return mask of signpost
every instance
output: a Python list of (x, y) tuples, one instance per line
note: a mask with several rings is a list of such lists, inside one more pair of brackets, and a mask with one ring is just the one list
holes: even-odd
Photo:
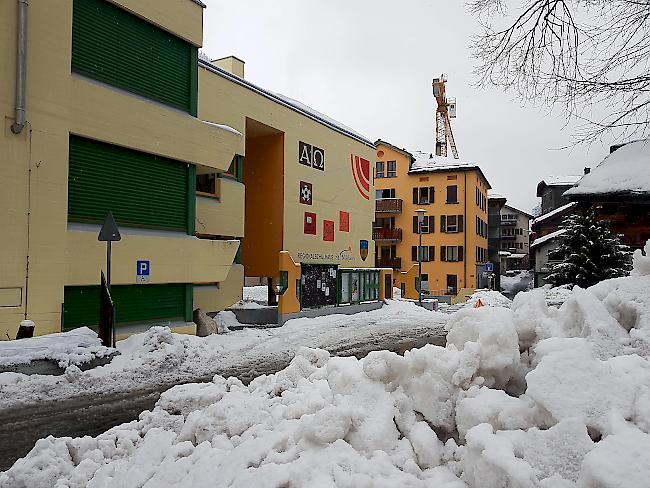
[[(107, 242), (107, 258), (105, 287), (110, 297), (111, 285), (111, 245), (113, 241), (121, 241), (121, 236), (119, 230), (112, 214), (113, 213), (109, 211), (101, 228), (98, 237), (99, 242)], [(115, 327), (112, 319), (110, 319), (111, 326), (112, 346), (115, 347)], [(100, 306), (100, 324), (102, 320), (101, 314), (106, 308)], [(112, 313), (114, 313), (113, 308), (110, 307)]]

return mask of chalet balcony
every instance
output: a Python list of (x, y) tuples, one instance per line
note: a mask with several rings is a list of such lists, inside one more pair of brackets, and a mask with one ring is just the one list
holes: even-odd
[(376, 200), (376, 213), (391, 214), (398, 214), (402, 212), (402, 199), (390, 198), (386, 199), (380, 199)]
[(391, 242), (393, 243), (402, 241), (402, 228), (396, 228), (392, 229), (388, 228), (374, 228), (373, 231), (373, 240), (377, 242)]
[(386, 268), (401, 269), (401, 258), (397, 257), (384, 257), (378, 256), (376, 260), (376, 266), (382, 268)]

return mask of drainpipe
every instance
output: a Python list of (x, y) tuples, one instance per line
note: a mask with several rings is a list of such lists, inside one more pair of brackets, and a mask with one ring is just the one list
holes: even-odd
[(468, 227), (467, 216), (467, 173), (465, 170), (464, 175), (464, 186), (463, 193), (464, 191), (463, 214), (464, 218), (463, 237), (464, 241), (463, 266), (464, 275), (463, 276), (463, 287), (468, 289), (467, 282), (467, 261), (468, 257), (467, 240), (467, 231)]
[(20, 134), (25, 126), (26, 75), (27, 35), (27, 14), (28, 0), (17, 0), (17, 57), (16, 70), (15, 121), (11, 126), (11, 131), (15, 134)]

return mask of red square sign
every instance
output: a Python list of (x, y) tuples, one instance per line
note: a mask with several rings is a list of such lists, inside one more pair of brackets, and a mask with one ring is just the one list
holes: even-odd
[(311, 212), (304, 212), (304, 233), (307, 234), (316, 235), (317, 231), (316, 222), (316, 214)]
[(349, 212), (344, 211), (340, 211), (340, 215), (339, 230), (342, 232), (349, 232), (350, 230), (350, 216)]
[(334, 221), (330, 220), (324, 220), (323, 223), (323, 240), (325, 241), (334, 242), (335, 238), (334, 237)]

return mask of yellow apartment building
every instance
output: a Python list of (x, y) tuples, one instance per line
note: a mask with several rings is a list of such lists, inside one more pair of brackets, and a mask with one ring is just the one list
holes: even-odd
[(385, 282), (381, 271), (374, 268), (374, 247), (372, 243), (372, 222), (374, 218), (374, 189), (372, 179), (372, 164), (375, 154), (374, 143), (353, 130), (301, 103), (253, 84), (244, 78), (244, 62), (234, 56), (211, 61), (199, 60), (199, 118), (226, 124), (244, 135), (236, 149), (237, 158), (242, 160), (241, 177), (245, 187), (245, 228), (240, 257), (246, 277), (259, 277), (278, 286), (280, 323), (305, 311), (345, 305), (348, 312), (380, 306)]
[[(196, 301), (210, 302), (210, 309), (221, 309), (241, 297), (242, 266), (234, 263), (243, 231), (243, 183), (221, 180), (220, 203), (210, 206), (196, 195), (197, 173), (227, 174), (244, 136), (236, 130), (198, 117), (198, 49), (202, 41), (203, 4), (192, 0), (62, 0), (55, 2), (0, 2), (0, 109), (2, 113), (0, 143), (0, 327), (2, 338), (14, 338), (21, 319), (32, 319), (36, 324), (35, 334), (56, 332), (84, 325), (97, 325), (100, 270), (105, 269), (105, 243), (98, 241), (98, 230), (108, 211), (112, 211), (121, 230), (122, 240), (113, 244), (112, 294), (115, 301), (119, 337), (156, 322), (187, 332), (193, 331), (192, 310)], [(149, 276), (138, 275), (138, 261), (147, 262)]]
[(376, 196), (376, 214), (373, 233), (376, 249), (376, 266), (392, 268), (396, 271), (394, 285), (400, 287), (405, 298), (417, 299), (419, 231), (416, 209), (426, 210), (422, 227), (422, 246), (420, 250), (422, 262), (422, 290), (425, 295), (447, 297), (487, 285), (484, 274), (487, 257), (487, 192), (490, 186), (479, 166), (420, 152), (410, 152), (380, 140), (376, 142), (376, 156), (374, 172)]

